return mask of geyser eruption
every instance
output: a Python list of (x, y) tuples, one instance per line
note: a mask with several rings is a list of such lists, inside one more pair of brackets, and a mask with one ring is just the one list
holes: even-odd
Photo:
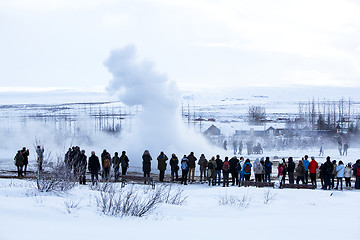
[(193, 150), (197, 156), (204, 152), (208, 157), (216, 153), (214, 147), (210, 147), (207, 142), (202, 136), (187, 128), (181, 119), (180, 108), (180, 92), (175, 82), (169, 80), (166, 75), (156, 72), (153, 63), (149, 61), (139, 60), (136, 54), (136, 50), (134, 46), (126, 46), (124, 48), (112, 51), (109, 58), (106, 60), (105, 65), (113, 77), (107, 88), (109, 92), (117, 94), (122, 102), (128, 106), (143, 105), (143, 111), (138, 115), (133, 128), (131, 132), (122, 133), (120, 147), (125, 149), (139, 167), (141, 163), (141, 156), (145, 149), (149, 149), (154, 159), (162, 150), (170, 157), (172, 153), (176, 153), (179, 158), (184, 154), (188, 154)]

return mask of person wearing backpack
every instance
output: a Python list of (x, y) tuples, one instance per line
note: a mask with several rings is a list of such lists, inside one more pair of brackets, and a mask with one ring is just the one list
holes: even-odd
[(243, 173), (245, 180), (246, 181), (250, 181), (251, 172), (252, 164), (250, 163), (250, 159), (246, 159), (246, 160), (243, 166)]
[(342, 161), (339, 161), (339, 165), (336, 168), (336, 174), (337, 180), (337, 184), (335, 189), (338, 190), (339, 184), (340, 181), (340, 190), (343, 190), (343, 182), (342, 180), (344, 176), (345, 167)]
[(259, 158), (256, 158), (255, 162), (254, 160), (254, 165), (253, 169), (255, 176), (255, 181), (257, 182), (261, 182), (262, 166), (260, 162)]
[(200, 167), (200, 181), (202, 184), (203, 176), (205, 181), (206, 181), (207, 177), (207, 173), (206, 175), (207, 169), (206, 171), (208, 163), (208, 162), (204, 154), (201, 154), (201, 155), (199, 159), (198, 164)]
[[(216, 168), (215, 183), (218, 182), (218, 186), (219, 184), (220, 186), (221, 178), (221, 173), (223, 165), (223, 161), (220, 159), (220, 155), (217, 155), (216, 158)], [(218, 177), (218, 181), (217, 180)]]
[(178, 181), (178, 175), (179, 165), (178, 167), (179, 162), (178, 158), (175, 153), (173, 153), (169, 163), (171, 167), (171, 179), (172, 183), (175, 179), (175, 181)]
[(265, 162), (265, 182), (269, 182), (269, 183), (271, 182), (271, 178), (272, 168), (273, 163), (271, 162), (269, 157), (266, 157)]
[(230, 165), (228, 160), (228, 156), (227, 158), (226, 156), (223, 164), (222, 172), (223, 170), (223, 187), (227, 186), (228, 188), (229, 186), (229, 179)]
[(186, 155), (184, 155), (181, 161), (182, 176), (181, 180), (181, 184), (187, 185), (187, 178), (189, 170), (188, 161), (188, 159)]
[(208, 163), (208, 171), (207, 176), (208, 174), (208, 183), (210, 187), (211, 183), (213, 187), (215, 185), (216, 169), (217, 165), (216, 164), (215, 157), (213, 156)]
[(298, 164), (298, 165), (295, 170), (296, 172), (297, 179), (296, 180), (296, 184), (299, 184), (301, 180), (302, 184), (305, 184), (304, 178), (305, 176), (305, 168), (301, 159)]
[(110, 174), (111, 158), (110, 153), (107, 152), (106, 149), (104, 149), (102, 154), (101, 155), (101, 160), (103, 171), (102, 179), (106, 181), (110, 180), (109, 179)]
[(158, 169), (160, 172), (159, 177), (159, 181), (162, 182), (164, 181), (164, 178), (167, 164), (166, 162), (168, 159), (168, 157), (164, 154), (165, 153), (161, 151), (160, 155), (157, 157), (158, 163)]
[(234, 184), (238, 185), (238, 180), (239, 182), (238, 176), (237, 165), (239, 162), (238, 158), (235, 156), (233, 157), (229, 160), (230, 167), (230, 171), (232, 179), (232, 186), (236, 185)]
[(346, 187), (346, 189), (351, 189), (351, 182), (352, 170), (351, 163), (348, 163), (348, 164), (345, 169), (344, 171), (344, 175)]
[(360, 189), (360, 160), (359, 158), (353, 166), (353, 171), (356, 179), (355, 182), (355, 189)]

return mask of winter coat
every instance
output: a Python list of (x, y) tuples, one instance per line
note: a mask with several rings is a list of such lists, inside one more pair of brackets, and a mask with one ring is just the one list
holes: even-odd
[(318, 163), (314, 160), (311, 160), (310, 164), (309, 162), (309, 169), (310, 173), (316, 173), (318, 167)]
[(225, 174), (229, 173), (230, 169), (230, 165), (228, 161), (224, 161), (222, 171), (223, 169), (223, 173)]
[(219, 158), (215, 160), (216, 162), (216, 168), (215, 168), (218, 172), (218, 170), (222, 170), (223, 165), (223, 161)]
[(285, 168), (283, 164), (279, 164), (278, 169), (278, 176), (283, 176), (284, 174), (284, 172)]
[(190, 154), (189, 156), (188, 154), (187, 160), (188, 158), (188, 162), (189, 168), (195, 168), (196, 166), (195, 161), (196, 163), (197, 158), (192, 154)]
[(326, 161), (323, 165), (324, 169), (324, 174), (329, 174), (330, 176), (333, 172), (334, 165), (333, 167), (333, 165), (330, 161)]
[(287, 172), (292, 173), (295, 171), (295, 162), (294, 164), (293, 160), (290, 160), (288, 161)]
[(265, 173), (272, 173), (272, 167), (273, 163), (268, 160), (265, 160)]
[(81, 153), (79, 156), (78, 161), (77, 171), (82, 174), (85, 174), (86, 173), (87, 161), (87, 156), (85, 154)]
[(114, 156), (112, 159), (112, 161), (111, 161), (113, 165), (113, 168), (115, 168), (119, 169), (120, 162), (120, 158), (118, 156)]
[(344, 173), (344, 177), (347, 178), (351, 178), (352, 174), (352, 170), (351, 167), (345, 167)]
[(101, 155), (101, 165), (104, 166), (104, 162), (106, 158), (107, 159), (111, 160), (111, 155), (107, 152), (103, 152)]
[(336, 169), (336, 177), (342, 178), (343, 177), (344, 177), (345, 166), (342, 164), (341, 164), (337, 166)]
[(127, 169), (129, 165), (129, 161), (128, 157), (124, 154), (123, 153), (120, 157), (121, 168), (124, 169), (126, 168)]
[(199, 166), (200, 164), (200, 171), (205, 171), (207, 167), (208, 162), (206, 158), (204, 157), (200, 157), (198, 163)]
[(23, 151), (25, 150), (21, 150), (21, 153), (24, 159), (24, 165), (27, 165), (28, 163), (29, 150), (27, 149), (28, 150)]
[(309, 163), (310, 162), (306, 159), (305, 158), (302, 162), (304, 166), (306, 172), (307, 170), (308, 172)]
[(44, 156), (44, 148), (38, 148), (37, 147), (36, 152), (38, 156), (38, 158), (42, 160)]
[(237, 168), (236, 170), (237, 165), (239, 162), (239, 161), (236, 157), (232, 157), (229, 161), (230, 167), (230, 172), (237, 172)]
[(178, 167), (179, 162), (178, 158), (176, 156), (171, 158), (169, 163), (171, 167), (171, 171), (173, 172), (177, 172), (179, 169), (179, 165)]
[(24, 160), (23, 155), (19, 152), (15, 155), (14, 160), (14, 164), (17, 166), (22, 167), (24, 164)]
[(212, 169), (208, 169), (208, 177), (214, 179), (216, 174), (216, 166), (217, 168), (216, 161), (214, 160), (210, 160), (208, 164), (208, 166), (211, 165), (214, 167)]
[(89, 171), (95, 172), (96, 171), (100, 170), (100, 164), (99, 159), (96, 155), (92, 155), (89, 157), (88, 166)]
[(256, 159), (254, 163), (253, 168), (254, 174), (261, 174), (262, 172), (262, 166), (259, 160), (260, 159)]
[(333, 163), (333, 170), (332, 175), (335, 175), (336, 177), (337, 171), (336, 172), (337, 164), (335, 163)]
[(301, 163), (299, 163), (298, 166), (297, 165), (295, 172), (296, 170), (296, 176), (301, 176), (299, 177), (304, 176), (305, 176), (305, 168), (303, 164)]
[(165, 162), (169, 159), (168, 158), (164, 153), (163, 155), (159, 155), (157, 158), (158, 162), (158, 170), (163, 171), (167, 170), (166, 169), (167, 163)]
[(152, 156), (151, 158), (150, 154), (143, 154), (142, 158), (143, 160), (142, 165), (143, 163), (143, 172), (150, 172), (151, 170), (151, 164)]
[(187, 157), (183, 157), (185, 158), (182, 158), (181, 163), (181, 167), (182, 171), (188, 171), (189, 170), (189, 166)]
[[(245, 162), (243, 165), (242, 171), (244, 175), (251, 175), (251, 171), (252, 165), (250, 162)], [(248, 168), (247, 165), (251, 166), (250, 167), (250, 173), (249, 171), (248, 173), (244, 171)]]

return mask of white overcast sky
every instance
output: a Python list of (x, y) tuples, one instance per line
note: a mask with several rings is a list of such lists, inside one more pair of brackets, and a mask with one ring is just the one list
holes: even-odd
[(112, 49), (121, 48), (129, 44), (135, 45), (140, 58), (154, 61), (157, 70), (182, 85), (209, 86), (223, 85), (236, 86), (248, 85), (255, 86), (304, 85), (347, 86), (360, 86), (360, 1), (351, 0), (232, 0), (131, 0), (127, 1), (101, 0), (0, 0), (0, 89), (29, 88), (69, 88), (104, 89), (111, 77), (103, 63), (108, 57)]

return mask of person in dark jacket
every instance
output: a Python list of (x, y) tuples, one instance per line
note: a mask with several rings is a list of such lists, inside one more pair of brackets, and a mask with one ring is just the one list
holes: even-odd
[(116, 182), (119, 178), (119, 173), (120, 163), (120, 159), (118, 155), (118, 152), (115, 152), (111, 162), (113, 164), (114, 174), (115, 180)]
[(265, 162), (265, 182), (271, 182), (271, 178), (272, 168), (273, 163), (271, 162), (269, 157), (266, 157)]
[(293, 162), (293, 158), (291, 157), (289, 157), (288, 160), (287, 171), (289, 178), (289, 182), (290, 184), (294, 184), (294, 179), (295, 163)]
[(167, 164), (166, 162), (168, 159), (168, 157), (163, 153), (165, 152), (161, 152), (159, 156), (157, 157), (158, 163), (158, 169), (160, 172), (159, 177), (159, 181), (162, 182), (164, 181), (164, 177)]
[(323, 189), (327, 190), (328, 188), (330, 191), (331, 187), (331, 183), (330, 180), (333, 172), (333, 168), (334, 166), (332, 162), (331, 163), (330, 158), (328, 155), (326, 162), (323, 164), (324, 178), (325, 185)]
[(129, 159), (126, 155), (126, 152), (124, 151), (122, 151), (122, 155), (120, 156), (120, 160), (122, 172), (122, 176), (126, 176), (127, 170), (129, 166)]
[(106, 149), (104, 149), (101, 155), (101, 162), (103, 173), (102, 177), (103, 181), (108, 181), (109, 179), (110, 173), (111, 161), (111, 157), (110, 153), (107, 152)]
[(228, 159), (228, 157), (225, 157), (225, 159), (223, 163), (223, 169), (222, 167), (223, 175), (223, 187), (227, 186), (228, 188), (229, 186), (229, 179), (230, 165)]
[(204, 154), (201, 154), (200, 158), (199, 159), (198, 164), (200, 167), (200, 182), (202, 183), (203, 178), (206, 182), (207, 176), (207, 168), (208, 162)]
[(355, 189), (360, 189), (360, 170), (358, 170), (360, 167), (360, 160), (359, 158), (353, 166), (353, 174), (355, 177), (356, 178), (355, 183)]
[(178, 181), (178, 174), (179, 166), (179, 162), (178, 158), (175, 153), (173, 153), (169, 163), (171, 167), (171, 181)]
[(182, 176), (181, 180), (181, 184), (187, 185), (187, 178), (189, 169), (188, 160), (187, 156), (185, 155), (184, 155), (181, 161)]
[(221, 173), (223, 165), (223, 161), (220, 159), (220, 155), (217, 155), (216, 158), (216, 168), (215, 183), (215, 185), (218, 177), (218, 185), (220, 185), (221, 179)]
[(21, 151), (22, 157), (23, 155), (24, 163), (24, 170), (23, 172), (25, 176), (26, 176), (28, 161), (29, 151), (30, 150), (25, 148), (27, 147), (23, 147), (23, 149)]
[(230, 171), (232, 179), (232, 186), (236, 185), (234, 184), (238, 185), (238, 180), (239, 182), (238, 176), (237, 165), (239, 162), (238, 158), (235, 156), (233, 157), (229, 160), (230, 167)]
[[(144, 174), (144, 178), (150, 177), (151, 167), (151, 162), (152, 158), (148, 150), (145, 150), (142, 156), (143, 161), (142, 163), (142, 167)], [(144, 180), (145, 185), (146, 184), (146, 180)]]
[(15, 156), (14, 159), (14, 163), (16, 166), (17, 167), (18, 177), (23, 177), (23, 170), (24, 162), (24, 158), (20, 150), (19, 150)]
[[(98, 174), (100, 170), (100, 165), (99, 158), (96, 156), (94, 151), (92, 151), (91, 154), (90, 158), (89, 156), (88, 167), (89, 172), (90, 170), (91, 176), (91, 180), (93, 185), (98, 182)], [(95, 180), (96, 178), (96, 182)]]
[(85, 185), (86, 185), (86, 174), (87, 160), (87, 156), (85, 154), (85, 150), (82, 150), (78, 158), (78, 168), (77, 166), (78, 171), (79, 183)]
[(189, 174), (188, 178), (190, 183), (190, 178), (192, 182), (194, 182), (194, 178), (195, 172), (196, 162), (197, 158), (195, 157), (193, 152), (192, 152), (187, 156), (189, 167)]
[(305, 179), (304, 181), (305, 175), (305, 168), (303, 163), (301, 159), (298, 164), (298, 165), (295, 170), (296, 172), (297, 179), (296, 180), (296, 184), (300, 184), (299, 183), (301, 180), (302, 184), (305, 184)]

